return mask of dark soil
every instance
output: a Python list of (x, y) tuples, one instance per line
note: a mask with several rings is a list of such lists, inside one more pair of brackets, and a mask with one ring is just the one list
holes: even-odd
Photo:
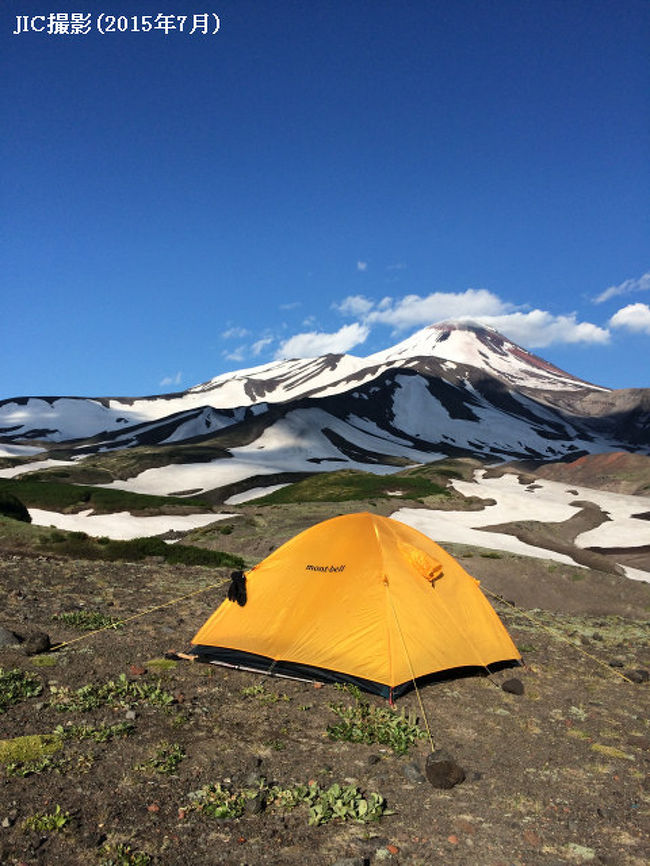
[[(225, 595), (227, 573), (198, 567), (90, 562), (0, 553), (1, 625), (24, 637), (36, 631), (49, 633), (53, 645), (84, 634), (52, 618), (58, 614), (81, 609), (123, 619), (220, 581), (219, 586), (47, 653), (28, 657), (21, 648), (0, 648), (0, 668), (36, 674), (44, 690), (0, 712), (0, 737), (51, 733), (58, 726), (123, 722), (134, 713), (132, 734), (100, 743), (69, 738), (56, 755), (62, 766), (25, 776), (10, 775), (0, 764), (0, 862), (4, 864), (63, 864), (142, 863), (138, 851), (157, 864), (334, 864), (347, 858), (357, 863), (523, 866), (593, 863), (640, 866), (650, 858), (647, 829), (650, 803), (648, 682), (630, 683), (619, 674), (649, 668), (648, 619), (650, 588), (618, 576), (504, 555), (496, 558), (457, 548), (467, 569), (492, 590), (526, 609), (519, 611), (490, 597), (525, 658), (526, 667), (428, 684), (419, 690), (437, 748), (445, 749), (464, 770), (466, 780), (449, 790), (434, 789), (424, 775), (429, 743), (424, 738), (403, 757), (382, 746), (330, 741), (325, 730), (336, 719), (329, 706), (353, 698), (331, 686), (277, 679), (180, 660), (165, 669), (159, 661), (168, 650), (186, 651), (196, 630)], [(275, 807), (224, 821), (185, 809), (191, 792), (216, 781), (242, 788), (260, 777), (283, 785), (315, 779), (322, 785), (351, 782), (384, 795), (392, 812), (373, 824), (341, 823), (309, 827), (304, 806), (288, 812)], [(321, 507), (307, 506), (296, 526), (292, 510), (251, 509), (238, 531), (214, 537), (223, 550), (228, 543), (254, 561), (321, 514)], [(58, 689), (103, 684), (122, 675), (137, 683), (158, 683), (174, 696), (174, 703), (163, 708), (146, 701), (113, 702), (84, 711), (65, 712), (54, 707)], [(145, 766), (163, 743), (180, 746), (186, 755), (171, 774)], [(31, 831), (23, 826), (31, 816), (54, 812), (57, 805), (71, 816), (60, 831)], [(399, 700), (398, 706), (423, 717), (415, 692)], [(523, 695), (504, 692), (499, 685), (514, 676), (523, 683)], [(117, 859), (119, 843), (130, 846), (131, 859)], [(265, 688), (256, 695), (242, 691), (259, 684)], [(372, 705), (385, 706), (381, 699), (369, 696)], [(250, 544), (243, 548), (243, 534), (250, 533)]]

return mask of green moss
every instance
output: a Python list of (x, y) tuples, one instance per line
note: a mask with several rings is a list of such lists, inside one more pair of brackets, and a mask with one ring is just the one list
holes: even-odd
[(634, 760), (633, 756), (624, 752), (618, 748), (598, 743), (595, 743), (590, 747), (594, 750), (608, 757), (625, 759), (630, 760)]
[(172, 670), (178, 667), (178, 662), (172, 659), (157, 658), (146, 661), (144, 666), (150, 670), (159, 671), (165, 671)]
[(46, 755), (55, 753), (62, 748), (61, 738), (55, 734), (39, 735), (35, 734), (9, 739), (0, 740), (0, 764), (9, 764), (21, 762), (35, 761)]
[(47, 668), (56, 666), (59, 660), (56, 655), (49, 654), (45, 655), (40, 655), (32, 657), (30, 660), (33, 667), (42, 668)]

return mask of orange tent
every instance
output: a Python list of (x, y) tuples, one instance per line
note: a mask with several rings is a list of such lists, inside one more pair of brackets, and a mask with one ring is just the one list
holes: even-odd
[(311, 527), (288, 541), (247, 573), (245, 606), (226, 599), (195, 635), (193, 651), (200, 659), (268, 672), (338, 682), (354, 682), (366, 690), (387, 696), (405, 691), (417, 678), (445, 670), (468, 666), (486, 667), (492, 663), (520, 658), (516, 647), (474, 578), (449, 554), (423, 534), (395, 520), (367, 513), (339, 516)]

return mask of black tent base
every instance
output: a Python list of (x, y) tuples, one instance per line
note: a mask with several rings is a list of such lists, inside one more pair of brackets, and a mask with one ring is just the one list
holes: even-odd
[[(386, 684), (327, 669), (274, 659), (260, 655), (226, 648), (203, 645), (194, 645), (190, 651), (198, 660), (236, 669), (307, 682), (352, 684), (367, 692), (387, 698), (399, 697), (414, 687), (414, 680), (408, 680), (391, 688)], [(428, 674), (417, 679), (418, 686), (471, 676), (484, 676), (499, 670), (520, 665), (521, 661), (517, 659), (495, 661), (487, 666), (464, 666)]]

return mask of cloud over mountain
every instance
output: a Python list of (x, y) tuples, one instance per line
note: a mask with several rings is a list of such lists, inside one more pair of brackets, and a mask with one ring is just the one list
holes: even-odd
[(334, 333), (314, 332), (299, 333), (283, 341), (275, 354), (275, 359), (311, 357), (328, 353), (341, 354), (346, 352), (365, 341), (370, 331), (369, 327), (363, 324), (353, 323), (342, 327)]
[(610, 319), (610, 326), (618, 328), (625, 328), (633, 332), (650, 334), (650, 306), (643, 303), (634, 303), (626, 306), (618, 310)]

